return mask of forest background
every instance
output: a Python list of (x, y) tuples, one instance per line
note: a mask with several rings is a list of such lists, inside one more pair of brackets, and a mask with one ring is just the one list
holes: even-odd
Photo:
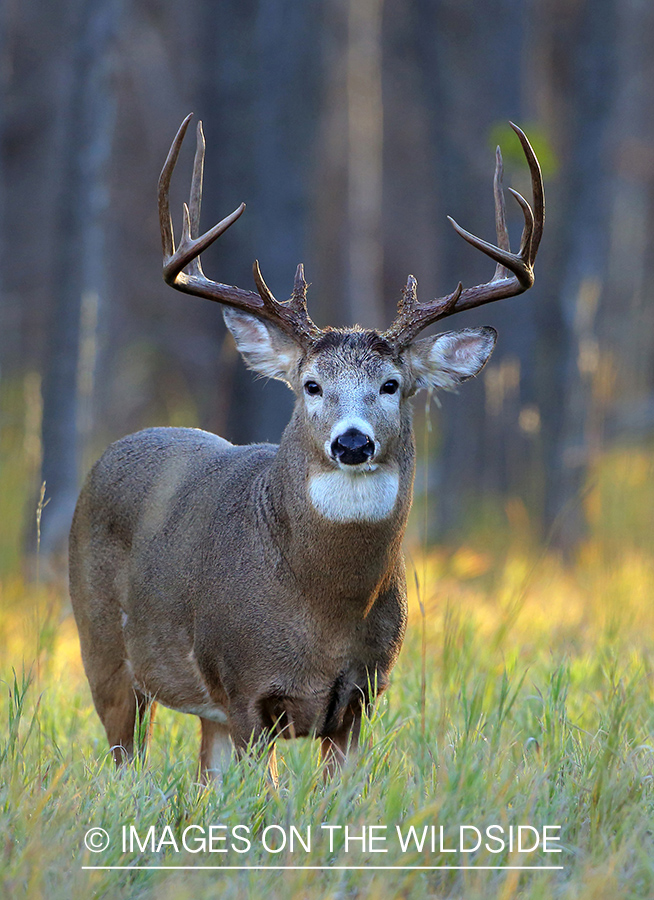
[[(546, 184), (547, 222), (534, 288), (526, 296), (462, 315), (456, 327), (491, 324), (501, 332), (498, 347), (483, 376), (434, 410), (428, 485), (419, 477), (416, 495), (430, 491), (430, 538), (452, 539), (462, 529), (506, 521), (506, 503), (542, 537), (556, 520), (556, 543), (567, 547), (584, 535), (583, 489), (602, 454), (616, 446), (645, 445), (654, 431), (654, 308), (648, 287), (653, 273), (654, 106), (652, 98), (654, 11), (640, 0), (447, 2), (443, 0), (343, 0), (172, 3), (118, 0), (5, 2), (0, 7), (1, 105), (0, 356), (5, 449), (17, 416), (27, 419), (22, 503), (0, 526), (16, 539), (3, 538), (0, 565), (14, 565), (25, 544), (42, 481), (50, 504), (42, 520), (42, 550), (62, 548), (82, 475), (110, 440), (152, 424), (196, 425), (238, 442), (277, 440), (292, 408), (290, 392), (280, 384), (255, 382), (233, 350), (216, 306), (174, 293), (163, 283), (155, 197), (158, 174), (177, 126), (191, 109), (204, 120), (208, 148), (202, 223), (208, 227), (245, 199), (247, 215), (205, 255), (206, 268), (216, 279), (250, 289), (255, 257), (276, 297), (289, 296), (296, 264), (303, 260), (311, 286), (309, 306), (318, 324), (388, 326), (408, 273), (416, 275), (422, 300), (487, 280), (493, 264), (464, 243), (447, 224), (448, 213), (474, 233), (493, 239), (492, 179), (495, 144), (503, 144), (506, 182), (529, 196), (526, 165), (508, 120), (526, 129), (541, 160)], [(177, 224), (187, 188), (192, 140), (180, 160), (172, 199)], [(513, 246), (519, 241), (522, 214), (512, 200), (509, 206)]]
[[(297, 262), (305, 263), (311, 315), (319, 325), (388, 326), (409, 272), (416, 276), (422, 300), (488, 280), (494, 264), (455, 235), (445, 217), (492, 241), (494, 150), (501, 143), (507, 184), (531, 197), (526, 163), (509, 121), (525, 129), (542, 163), (547, 217), (532, 290), (520, 297), (462, 314), (452, 326), (495, 325), (498, 346), (481, 376), (427, 409), (422, 394), (415, 405), (419, 460), (407, 546), (412, 585), (410, 630), (389, 701), (410, 730), (390, 776), (381, 749), (373, 765), (385, 813), (364, 804), (389, 820), (415, 803), (406, 773), (420, 759), (416, 809), (428, 783), (456, 810), (509, 809), (494, 773), (504, 764), (514, 784), (516, 747), (538, 747), (524, 764), (514, 809), (567, 821), (567, 870), (555, 884), (535, 875), (531, 896), (646, 897), (654, 891), (651, 836), (654, 710), (654, 252), (654, 4), (642, 0), (370, 0), (0, 0), (0, 664), (8, 686), (7, 743), (1, 745), (0, 828), (8, 836), (1, 868), (9, 896), (87, 896), (130, 889), (81, 879), (79, 822), (85, 821), (89, 774), (124, 804), (135, 783), (111, 781), (103, 738), (84, 679), (63, 574), (68, 527), (83, 474), (111, 440), (149, 425), (198, 426), (238, 442), (277, 440), (290, 415), (292, 395), (281, 383), (258, 381), (241, 364), (216, 305), (179, 294), (163, 284), (156, 181), (176, 129), (190, 110), (203, 120), (207, 143), (202, 225), (207, 229), (245, 200), (246, 214), (202, 257), (208, 277), (250, 289), (255, 257), (276, 298), (289, 297)], [(172, 799), (183, 807), (194, 775), (190, 716), (178, 725), (164, 711), (154, 755), (156, 765), (187, 765)], [(172, 185), (172, 211), (178, 229), (189, 182), (194, 141), (187, 137)], [(440, 885), (453, 896), (495, 896), (489, 882), (457, 879)], [(508, 197), (512, 248), (517, 248), (523, 216)], [(497, 896), (513, 897), (524, 882), (497, 880)], [(37, 834), (33, 824), (51, 804), (53, 823)], [(234, 774), (234, 803), (250, 792)], [(328, 880), (307, 894), (331, 896)], [(207, 885), (199, 880), (187, 895), (198, 898)]]

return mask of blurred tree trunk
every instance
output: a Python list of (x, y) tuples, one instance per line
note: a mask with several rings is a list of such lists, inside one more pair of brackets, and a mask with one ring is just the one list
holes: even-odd
[(2, 131), (1, 162), (3, 175), (4, 233), (2, 322), (0, 344), (6, 373), (40, 365), (44, 328), (44, 310), (48, 310), (52, 256), (55, 177), (59, 144), (58, 112), (60, 107), (59, 90), (70, 49), (68, 36), (71, 14), (71, 2), (63, 2), (56, 8), (45, 0), (35, 0), (31, 4), (2, 3)]
[[(201, 7), (200, 23), (202, 79), (198, 87), (200, 106), (205, 112), (207, 151), (206, 220), (217, 221), (244, 199), (249, 204), (245, 214), (220, 240), (212, 257), (221, 261), (206, 264), (207, 271), (219, 270), (221, 279), (252, 290), (252, 262), (258, 257), (264, 278), (278, 299), (290, 297), (297, 263), (305, 261), (308, 282), (312, 280), (313, 249), (308, 246), (308, 224), (312, 206), (314, 146), (318, 116), (317, 84), (320, 73), (320, 1), (312, 0), (299, 5), (288, 0), (230, 0), (219, 5), (208, 0)], [(238, 442), (277, 440), (291, 415), (292, 395), (280, 382), (257, 383), (238, 359), (232, 380), (233, 392), (227, 437)]]
[(347, 167), (348, 179), (346, 219), (343, 237), (347, 244), (346, 292), (348, 324), (360, 323), (363, 327), (383, 329), (385, 323), (382, 287), (383, 262), (382, 243), (383, 106), (382, 99), (382, 20), (383, 0), (349, 0), (348, 11), (346, 82), (347, 126)]
[[(565, 546), (580, 536), (582, 523), (580, 497), (597, 420), (591, 410), (597, 310), (606, 269), (608, 228), (606, 139), (614, 76), (615, 0), (570, 5), (558, 0), (530, 7), (513, 0), (495, 0), (482, 8), (470, 2), (416, 0), (416, 35), (423, 64), (425, 101), (432, 126), (433, 155), (437, 172), (439, 220), (449, 213), (472, 232), (490, 238), (490, 133), (511, 119), (528, 127), (533, 117), (553, 142), (560, 165), (560, 178), (549, 180), (546, 162), (546, 193), (550, 212), (536, 269), (536, 285), (527, 295), (460, 317), (455, 328), (484, 323), (496, 325), (501, 337), (493, 358), (478, 383), (465, 387), (466, 398), (445, 398), (439, 420), (442, 445), (437, 477), (438, 525), (441, 533), (461, 523), (467, 497), (491, 497), (496, 505), (511, 496), (531, 498), (546, 527), (557, 519), (557, 540)], [(443, 293), (461, 278), (465, 285), (488, 279), (488, 262), (461, 243), (456, 235), (445, 231), (439, 267), (444, 276)], [(530, 195), (509, 146), (505, 146), (505, 181)], [(517, 245), (515, 207), (508, 198), (513, 246)]]
[[(495, 241), (492, 185), (494, 160), (491, 132), (497, 125), (506, 133), (508, 120), (523, 122), (519, 64), (524, 40), (524, 5), (515, 0), (504, 0), (482, 5), (466, 0), (414, 0), (414, 36), (421, 65), (424, 105), (430, 128), (432, 163), (434, 169), (439, 283), (436, 296), (448, 293), (460, 279), (466, 287), (491, 279), (494, 264), (482, 254), (469, 248), (445, 221), (448, 214), (473, 233)], [(459, 396), (444, 396), (438, 416), (439, 458), (432, 487), (437, 499), (431, 506), (435, 529), (442, 535), (460, 524), (471, 497), (477, 505), (485, 490), (497, 500), (512, 481), (520, 481), (521, 471), (513, 471), (508, 461), (520, 459), (512, 444), (521, 440), (518, 430), (518, 399), (511, 400), (512, 420), (510, 424), (503, 405), (497, 407), (498, 420), (487, 424), (487, 415), (494, 416), (495, 406), (487, 403), (484, 386), (490, 367), (481, 378), (464, 386)], [(534, 339), (534, 299), (532, 294), (527, 305), (522, 298), (464, 314), (439, 330), (489, 324), (500, 330), (500, 342), (490, 365), (497, 368), (507, 356), (513, 370), (526, 375), (531, 365), (527, 351)], [(518, 218), (509, 198), (509, 230), (514, 231)]]
[(615, 90), (608, 145), (614, 172), (611, 186), (606, 301), (599, 310), (597, 327), (600, 344), (599, 365), (593, 383), (594, 402), (600, 409), (600, 418), (605, 419), (610, 437), (622, 436), (628, 440), (643, 439), (654, 430), (654, 304), (651, 299), (654, 276), (654, 113), (651, 87), (654, 83), (654, 6), (627, 0), (617, 5)]
[(313, 228), (317, 259), (318, 323), (322, 325), (347, 326), (357, 323), (364, 327), (384, 328), (387, 324), (383, 279), (384, 252), (382, 225), (384, 125), (382, 86), (383, 74), (382, 44), (384, 0), (331, 0), (325, 4), (324, 26), (321, 41), (324, 47), (324, 81), (317, 155), (316, 214)]
[(536, 27), (547, 61), (546, 83), (549, 87), (549, 111), (562, 165), (561, 178), (556, 197), (559, 212), (548, 223), (555, 249), (554, 267), (559, 279), (554, 289), (560, 311), (560, 333), (549, 330), (543, 336), (543, 345), (558, 365), (548, 368), (541, 403), (551, 436), (548, 459), (546, 522), (555, 524), (554, 541), (564, 549), (573, 546), (584, 532), (582, 496), (588, 465), (598, 449), (593, 412), (593, 384), (598, 368), (596, 318), (606, 296), (603, 287), (606, 276), (609, 223), (609, 161), (607, 157), (608, 126), (614, 98), (616, 9), (615, 0), (588, 0), (573, 7), (554, 0), (549, 8), (541, 9), (542, 18)]
[(106, 170), (112, 143), (115, 101), (111, 76), (113, 47), (119, 25), (122, 5), (121, 0), (89, 0), (78, 5), (71, 35), (72, 56), (66, 82), (67, 95), (58, 179), (59, 193), (55, 219), (56, 241), (52, 272), (52, 308), (47, 337), (47, 358), (44, 376), (43, 453), (42, 475), (50, 502), (42, 527), (42, 549), (47, 554), (64, 548), (79, 486), (80, 440), (80, 408), (82, 401), (89, 416), (93, 379), (95, 329), (98, 308), (104, 294), (106, 273), (104, 219), (107, 202)]

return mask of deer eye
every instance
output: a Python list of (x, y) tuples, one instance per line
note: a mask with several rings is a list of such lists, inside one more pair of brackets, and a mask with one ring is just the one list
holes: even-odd
[(317, 382), (309, 380), (304, 385), (304, 389), (307, 394), (313, 396), (318, 396), (322, 395), (322, 388)]
[(380, 390), (380, 394), (394, 394), (398, 390), (399, 386), (398, 380), (394, 379), (390, 379), (383, 384)]

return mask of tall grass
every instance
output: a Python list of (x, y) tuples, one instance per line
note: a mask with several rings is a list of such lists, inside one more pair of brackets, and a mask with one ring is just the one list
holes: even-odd
[[(654, 553), (646, 533), (651, 521), (654, 453), (630, 450), (604, 458), (585, 501), (591, 532), (572, 564), (508, 534), (502, 546), (488, 553), (480, 536), (455, 549), (437, 548), (412, 554), (410, 623), (405, 644), (389, 690), (365, 724), (360, 753), (339, 775), (325, 781), (319, 767), (317, 743), (305, 740), (280, 745), (280, 787), (272, 787), (262, 761), (234, 763), (210, 790), (197, 783), (198, 720), (159, 708), (149, 756), (116, 773), (83, 673), (75, 630), (66, 598), (53, 587), (25, 584), (15, 567), (0, 580), (0, 894), (1, 898), (153, 898), (171, 900), (265, 896), (269, 898), (540, 898), (650, 898), (654, 896)], [(446, 852), (457, 845), (460, 826), (561, 826), (560, 853), (479, 850), (473, 854)], [(185, 828), (192, 840), (211, 826), (248, 826), (251, 846), (247, 853), (192, 852), (181, 845)], [(311, 850), (268, 852), (261, 843), (269, 825), (312, 837)], [(395, 828), (403, 832), (443, 827), (444, 847), (412, 844), (403, 853)], [(386, 826), (383, 853), (342, 838), (347, 825), (350, 837), (361, 836), (363, 826)], [(101, 852), (90, 852), (83, 840), (89, 828), (105, 828), (111, 845)], [(122, 828), (134, 825), (142, 845), (122, 852)], [(326, 826), (341, 826), (331, 849)], [(267, 832), (274, 847), (282, 832)], [(87, 869), (97, 865), (144, 868)], [(154, 825), (155, 849), (146, 836)]]
[[(41, 693), (35, 691), (34, 670), (10, 669), (19, 657), (19, 637), (3, 657), (5, 703), (0, 748), (0, 895), (10, 897), (240, 897), (263, 893), (273, 897), (572, 897), (654, 897), (654, 732), (652, 611), (647, 599), (654, 596), (653, 561), (628, 554), (608, 568), (588, 548), (572, 570), (548, 556), (524, 584), (532, 561), (510, 555), (473, 576), (456, 575), (456, 556), (434, 551), (424, 562), (432, 585), (441, 585), (424, 603), (424, 619), (414, 596), (407, 640), (390, 689), (365, 726), (359, 757), (333, 780), (323, 781), (315, 741), (288, 742), (281, 749), (279, 790), (270, 785), (262, 762), (232, 764), (221, 783), (208, 790), (198, 785), (196, 720), (162, 709), (157, 712), (150, 757), (116, 774), (82, 674), (73, 625), (64, 608), (48, 614), (57, 620), (41, 653)], [(395, 831), (396, 827), (444, 825), (447, 848), (456, 845), (458, 825), (560, 825), (562, 854), (492, 854), (483, 849), (472, 855), (399, 849)], [(253, 846), (247, 854), (176, 852), (170, 843), (124, 854), (121, 848), (122, 825), (134, 824), (142, 841), (150, 825), (156, 826), (157, 844), (167, 824), (178, 842), (187, 825), (248, 825)], [(356, 842), (346, 851), (340, 839), (331, 851), (323, 825), (349, 826), (351, 836), (365, 825), (387, 825), (387, 853), (363, 852)], [(329, 869), (285, 871), (84, 870), (82, 866), (95, 865), (313, 865)], [(311, 851), (268, 853), (259, 843), (265, 827), (276, 824), (313, 835)], [(426, 866), (452, 865), (562, 865), (560, 870), (479, 869), (423, 871), (333, 868), (337, 866), (407, 865)], [(82, 840), (90, 827), (106, 828), (112, 845), (101, 854), (87, 851)], [(3, 613), (4, 636), (11, 635), (17, 613)]]

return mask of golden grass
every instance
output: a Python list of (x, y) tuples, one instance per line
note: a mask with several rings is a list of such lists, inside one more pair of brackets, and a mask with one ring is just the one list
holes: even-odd
[[(208, 792), (197, 786), (197, 724), (195, 718), (160, 709), (156, 719), (150, 758), (116, 775), (83, 673), (75, 627), (63, 586), (30, 583), (24, 573), (21, 549), (35, 486), (37, 452), (17, 462), (24, 449), (24, 424), (19, 416), (0, 442), (0, 498), (4, 506), (0, 534), (0, 728), (0, 896), (12, 898), (165, 898), (175, 900), (266, 896), (270, 898), (397, 897), (425, 898), (610, 900), (654, 897), (654, 543), (654, 451), (628, 447), (605, 454), (592, 468), (583, 501), (589, 530), (571, 561), (535, 544), (526, 509), (517, 497), (506, 503), (504, 531), (484, 537), (483, 529), (456, 548), (438, 547), (409, 554), (410, 619), (406, 642), (387, 695), (365, 726), (360, 757), (340, 778), (324, 782), (318, 770), (316, 742), (291, 742), (282, 748), (280, 790), (271, 790), (263, 766), (253, 762), (230, 766), (223, 784)], [(81, 868), (98, 860), (82, 844), (86, 827), (98, 825), (113, 833), (121, 822), (180, 830), (189, 824), (248, 822), (257, 834), (268, 823), (374, 825), (487, 822), (563, 825), (563, 870), (555, 872), (494, 871), (386, 872), (336, 870), (335, 865), (379, 862), (371, 854), (355, 860), (341, 849), (315, 852), (309, 862), (329, 867), (324, 871), (270, 872), (88, 872)], [(215, 864), (215, 858), (162, 851), (128, 857), (131, 863)], [(446, 854), (410, 854), (383, 861), (418, 864), (447, 862)], [(114, 846), (101, 862), (121, 865), (126, 857)], [(246, 862), (268, 864), (271, 858), (254, 850)], [(517, 853), (500, 856), (503, 865), (521, 861)], [(476, 862), (494, 861), (482, 853)]]

